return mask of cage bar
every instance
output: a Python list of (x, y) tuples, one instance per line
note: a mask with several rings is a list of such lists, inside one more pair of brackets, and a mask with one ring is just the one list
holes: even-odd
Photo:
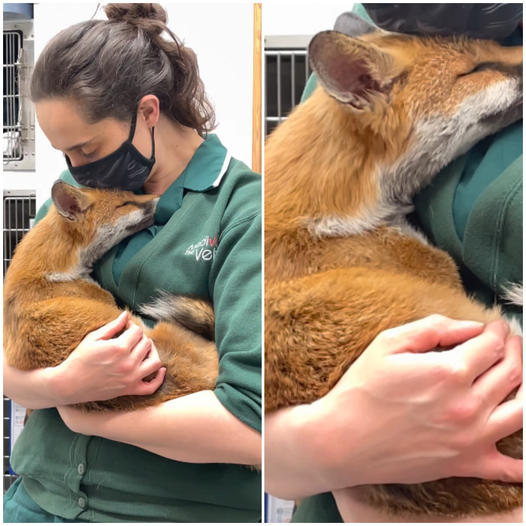
[[(299, 102), (304, 88), (311, 71), (309, 67), (306, 48), (266, 47), (265, 52), (266, 89), (265, 124), (265, 134), (267, 135), (281, 122), (286, 119), (289, 113)], [(273, 41), (279, 40), (277, 36)]]
[(22, 161), (21, 129), (20, 106), (20, 81), (19, 77), (21, 62), (20, 62), (22, 51), (22, 33), (19, 31), (4, 31), (3, 37), (4, 53), (3, 78), (4, 83), (3, 98), (3, 108), (4, 112), (3, 123), (3, 137), (4, 141), (3, 154), (4, 161)]
[[(4, 259), (3, 266), (4, 276), (11, 261), (17, 244), (29, 230), (36, 213), (36, 200), (34, 191), (18, 190), (4, 190), (3, 207), (3, 239)], [(11, 447), (11, 430), (12, 418), (11, 411), (12, 407), (10, 398), (3, 396), (3, 441), (4, 493), (16, 479), (16, 475), (11, 472), (9, 463)]]

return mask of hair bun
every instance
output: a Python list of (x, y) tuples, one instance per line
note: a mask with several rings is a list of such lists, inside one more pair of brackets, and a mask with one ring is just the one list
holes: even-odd
[[(166, 12), (160, 4), (146, 3), (110, 3), (105, 6), (104, 10), (106, 15), (110, 21), (125, 22), (145, 29), (149, 29), (159, 34), (162, 32), (167, 21), (167, 16)], [(159, 22), (156, 24), (144, 24), (150, 21), (154, 21)]]

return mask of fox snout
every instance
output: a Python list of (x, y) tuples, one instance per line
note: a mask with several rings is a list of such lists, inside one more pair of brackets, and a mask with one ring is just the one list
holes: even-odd
[[(137, 213), (135, 220), (126, 225), (125, 230), (130, 234), (138, 232), (153, 225), (154, 223), (154, 217), (159, 198), (156, 198), (152, 200), (147, 202), (142, 205), (143, 207), (139, 209), (140, 214)], [(139, 215), (142, 214), (142, 219)], [(132, 214), (136, 213), (132, 212)]]

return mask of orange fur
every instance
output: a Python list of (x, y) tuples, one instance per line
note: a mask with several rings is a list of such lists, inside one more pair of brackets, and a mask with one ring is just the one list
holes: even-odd
[[(80, 211), (76, 210), (74, 220), (65, 219), (53, 206), (45, 217), (23, 239), (18, 246), (5, 278), (4, 289), (4, 351), (9, 365), (22, 369), (30, 369), (55, 366), (64, 361), (88, 333), (117, 318), (121, 312), (111, 294), (85, 276), (75, 276), (70, 280), (55, 281), (48, 278), (51, 274), (75, 272), (81, 260), (80, 251), (94, 244), (101, 225), (111, 226), (152, 202), (155, 196), (140, 196), (125, 192), (69, 189), (65, 192), (71, 195)], [(143, 327), (145, 334), (153, 340), (163, 363), (167, 368), (165, 381), (157, 392), (148, 396), (127, 396), (105, 401), (87, 403), (78, 405), (87, 410), (114, 409), (130, 409), (154, 404), (192, 392), (214, 388), (218, 365), (215, 344), (174, 323), (160, 322), (152, 330), (144, 326), (140, 318), (132, 317), (133, 321)]]
[[(459, 39), (420, 38), (380, 33), (369, 34), (357, 40), (332, 32), (323, 32), (311, 42), (311, 58), (321, 86), (276, 129), (267, 141), (265, 158), (265, 405), (267, 412), (294, 404), (310, 403), (327, 393), (380, 331), (437, 313), (454, 318), (487, 322), (501, 316), (498, 308), (488, 309), (465, 295), (454, 261), (445, 253), (430, 246), (398, 225), (413, 194), (455, 156), (434, 159), (433, 128), (425, 128), (434, 119), (446, 128), (450, 119), (462, 119), (462, 102), (473, 96), (473, 108), (468, 107), (469, 116), (482, 128), (489, 122), (496, 130), (521, 116), (511, 86), (509, 106), (493, 120), (482, 112), (493, 103), (490, 89), (518, 76), (517, 66), (522, 63), (522, 48), (503, 48), (494, 43)], [(474, 479), (446, 479), (425, 484), (363, 486), (359, 491), (359, 499), (387, 512), (394, 518), (410, 514), (454, 519), (510, 510), (522, 505), (522, 485)], [(514, 456), (522, 455), (520, 432), (499, 442), (499, 448)], [(469, 72), (481, 62), (494, 64), (492, 68)], [(355, 78), (347, 77), (346, 69), (360, 71)]]

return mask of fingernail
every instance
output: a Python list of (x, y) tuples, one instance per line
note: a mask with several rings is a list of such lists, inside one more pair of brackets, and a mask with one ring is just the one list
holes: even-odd
[(466, 320), (459, 320), (458, 323), (460, 327), (465, 328), (482, 328), (484, 325), (484, 323), (476, 321)]

